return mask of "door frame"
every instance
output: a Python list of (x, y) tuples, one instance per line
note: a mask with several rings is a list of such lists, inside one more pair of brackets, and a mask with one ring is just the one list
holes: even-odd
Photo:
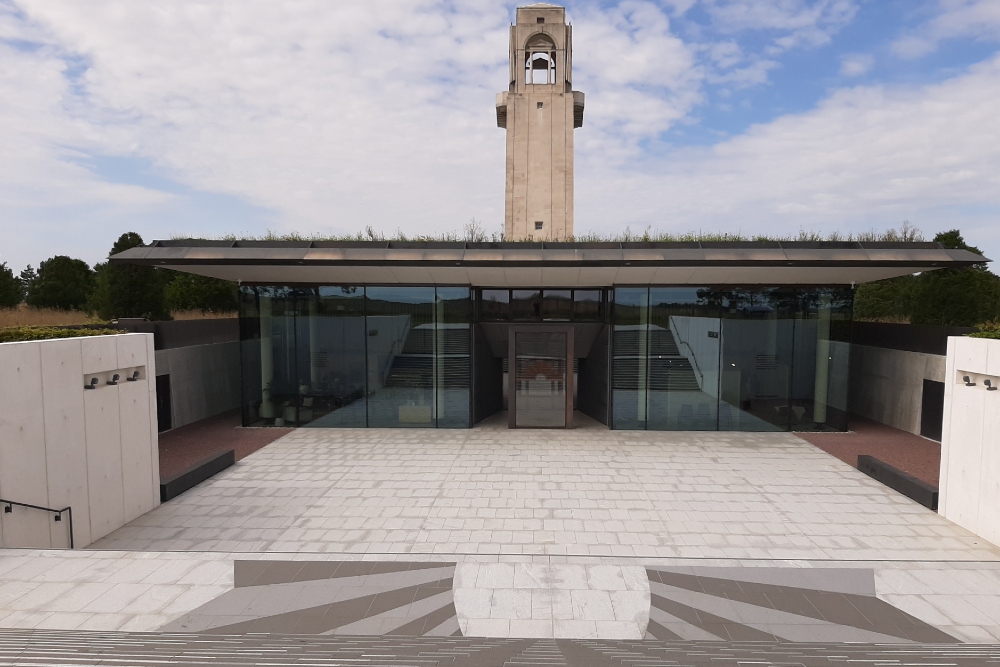
[[(536, 325), (526, 324), (511, 324), (508, 330), (508, 429), (523, 428), (541, 428), (568, 429), (572, 428), (573, 416), (573, 394), (574, 328), (572, 324), (540, 324)], [(517, 400), (515, 388), (516, 365), (515, 346), (517, 333), (564, 333), (566, 337), (566, 403), (565, 426), (561, 427), (546, 427), (526, 426), (520, 427), (516, 425), (516, 406)]]

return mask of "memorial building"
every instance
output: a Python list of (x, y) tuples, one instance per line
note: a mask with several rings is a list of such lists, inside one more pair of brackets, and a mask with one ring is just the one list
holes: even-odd
[(580, 413), (616, 429), (775, 431), (790, 430), (846, 430), (853, 293), (859, 283), (986, 261), (982, 256), (932, 243), (809, 242), (573, 243), (573, 135), (583, 124), (584, 95), (572, 89), (572, 32), (561, 6), (538, 4), (519, 8), (511, 30), (509, 89), (496, 97), (496, 120), (506, 131), (505, 243), (168, 240), (126, 250), (109, 261), (157, 267), (239, 282), (242, 361), (242, 408), (244, 425), (467, 428), (504, 410), (511, 428), (569, 428)]

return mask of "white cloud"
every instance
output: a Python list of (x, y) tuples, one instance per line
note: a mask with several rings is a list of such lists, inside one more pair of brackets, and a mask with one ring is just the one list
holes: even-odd
[[(186, 193), (109, 182), (86, 168), (88, 154), (117, 156), (150, 164), (153, 172), (197, 191), (226, 195), (270, 213), (274, 228), (304, 232), (357, 231), (367, 226), (413, 234), (459, 229), (473, 215), (496, 229), (503, 217), (504, 132), (495, 126), (494, 94), (506, 87), (509, 9), (484, 0), (413, 0), (386, 2), (223, 0), (214, 3), (45, 0), (0, 1), (0, 96), (0, 203), (3, 207), (1, 259), (19, 267), (61, 252), (97, 261), (121, 232), (135, 228), (147, 238), (182, 233), (264, 232), (243, 218), (222, 218), (201, 229), (185, 216)], [(715, 45), (699, 34), (697, 44), (682, 41), (674, 26), (687, 1), (664, 9), (650, 1), (628, 0), (612, 7), (589, 3), (571, 9), (576, 49), (574, 87), (587, 93), (586, 125), (577, 132), (577, 230), (617, 231), (627, 224), (692, 229), (797, 230), (801, 224), (846, 228), (949, 216), (958, 207), (978, 207), (980, 221), (998, 209), (1000, 150), (997, 62), (988, 63), (941, 85), (913, 88), (860, 88), (837, 91), (813, 112), (785, 117), (711, 148), (670, 151), (659, 142), (665, 130), (689, 121), (710, 83), (734, 87), (763, 83), (777, 62), (738, 45), (740, 30), (774, 30), (800, 45), (820, 43), (853, 16), (853, 2), (789, 0), (763, 3), (709, 0), (727, 37)]]
[(933, 17), (913, 31), (903, 35), (893, 42), (892, 51), (897, 55), (904, 58), (918, 58), (934, 52), (942, 41), (965, 37), (987, 41), (1000, 41), (1000, 3), (996, 0), (937, 0)]
[[(7, 193), (52, 192), (61, 171), (78, 195), (99, 200), (131, 225), (142, 219), (160, 220), (162, 194), (137, 187), (102, 183), (65, 152), (148, 159), (155, 171), (193, 189), (230, 195), (275, 213), (277, 225), (285, 230), (354, 232), (370, 224), (389, 233), (400, 227), (413, 234), (457, 229), (474, 216), (498, 225), (503, 216), (504, 132), (495, 126), (494, 95), (506, 87), (508, 28), (513, 12), (486, 0), (416, 0), (388, 3), (246, 0), (160, 4), (109, 0), (88, 2), (23, 0), (0, 24), (9, 39), (32, 40), (38, 48), (11, 51), (0, 66), (27, 79), (0, 89), (0, 97), (45, 106), (46, 113), (26, 112), (20, 124), (0, 126), (0, 145), (39, 155), (36, 172), (12, 176), (0, 184)], [(628, 0), (606, 10), (590, 4), (571, 12), (575, 33), (575, 87), (588, 93), (587, 130), (581, 139), (616, 162), (637, 154), (639, 143), (668, 129), (700, 101), (702, 73), (691, 49), (671, 33), (670, 15), (687, 9), (682, 1), (667, 12), (651, 2)], [(218, 229), (193, 230), (183, 219), (168, 228), (148, 226), (157, 237), (176, 232), (218, 233), (246, 229), (242, 221), (223, 221)], [(89, 248), (90, 257), (101, 256), (118, 231), (71, 240), (75, 251), (100, 239), (101, 251)], [(28, 201), (12, 216), (29, 219), (41, 216)], [(67, 62), (85, 64), (75, 79), (66, 77)], [(51, 239), (36, 240), (31, 254), (47, 253)], [(24, 132), (36, 132), (21, 145), (8, 143)], [(35, 204), (45, 208), (50, 198), (37, 193)], [(134, 206), (145, 203), (146, 215), (135, 215)]]
[(851, 0), (703, 0), (706, 10), (712, 18), (714, 27), (723, 31), (734, 32), (759, 30), (776, 31), (783, 33), (772, 41), (774, 53), (797, 47), (820, 46), (829, 43), (831, 36), (853, 20), (858, 10), (856, 2)]
[(846, 54), (841, 56), (840, 76), (845, 77), (854, 77), (861, 76), (868, 73), (873, 67), (875, 62), (874, 57), (869, 54)]
[(1000, 57), (995, 57), (964, 74), (939, 84), (911, 87), (870, 86), (838, 90), (811, 112), (783, 117), (708, 148), (675, 151), (636, 165), (630, 173), (610, 176), (588, 155), (578, 177), (577, 224), (580, 230), (614, 231), (630, 224), (634, 229), (648, 226), (677, 232), (701, 229), (796, 233), (800, 228), (847, 231), (894, 226), (906, 218), (929, 233), (959, 226), (976, 242), (1000, 251), (1000, 95)]

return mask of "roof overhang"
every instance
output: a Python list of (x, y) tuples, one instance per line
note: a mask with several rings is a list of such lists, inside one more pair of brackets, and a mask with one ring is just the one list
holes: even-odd
[(990, 260), (969, 251), (947, 249), (937, 243), (790, 242), (598, 243), (529, 243), (266, 241), (170, 240), (133, 248), (110, 257), (111, 262), (157, 267), (250, 284), (441, 284), (492, 287), (594, 287), (635, 284), (692, 285), (840, 285), (857, 284), (948, 267), (968, 266)]

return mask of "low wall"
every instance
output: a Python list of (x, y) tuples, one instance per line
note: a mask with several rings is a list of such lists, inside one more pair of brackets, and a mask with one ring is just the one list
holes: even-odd
[(915, 434), (920, 434), (924, 379), (943, 383), (945, 376), (945, 356), (854, 344), (851, 347), (851, 362), (849, 399), (851, 413)]
[(156, 376), (170, 375), (171, 428), (175, 428), (231, 410), (239, 409), (241, 403), (240, 376), (240, 343), (238, 341), (197, 345), (155, 351)]
[(995, 544), (1000, 545), (1000, 391), (990, 391), (986, 385), (986, 379), (995, 387), (1000, 385), (1000, 340), (951, 337), (948, 343), (940, 483), (939, 513), (959, 525)]
[[(0, 344), (0, 498), (57, 509), (71, 506), (75, 547), (84, 547), (159, 505), (159, 494), (153, 337), (150, 333), (116, 335)], [(0, 547), (68, 547), (68, 519), (56, 523), (50, 513), (15, 506), (10, 513), (0, 512)], [(121, 377), (117, 384), (109, 385), (115, 373)], [(137, 381), (125, 381), (137, 371)], [(83, 389), (95, 379), (94, 389)]]

